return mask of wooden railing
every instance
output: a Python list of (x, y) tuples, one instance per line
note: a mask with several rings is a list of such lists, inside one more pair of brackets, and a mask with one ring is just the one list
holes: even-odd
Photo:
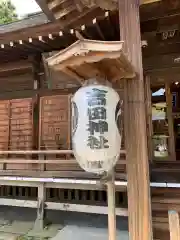
[[(0, 163), (7, 163), (24, 164), (46, 164), (50, 163), (50, 164), (54, 163), (58, 164), (59, 163), (63, 164), (63, 160), (61, 159), (56, 159), (48, 160), (44, 159), (45, 157), (45, 155), (73, 155), (73, 151), (71, 150), (29, 150), (27, 151), (0, 151), (0, 155), (21, 155), (25, 157), (29, 155), (38, 155), (38, 159), (18, 159), (8, 158), (0, 159)], [(72, 159), (69, 159), (65, 161), (69, 161)], [(74, 161), (74, 157), (72, 160)]]
[[(0, 171), (0, 175), (6, 175), (25, 176), (29, 176), (36, 177), (34, 176), (45, 177), (75, 177), (80, 178), (91, 177), (96, 178), (92, 174), (88, 174), (81, 169), (74, 157), (73, 150), (29, 150), (27, 151), (0, 151), (0, 164), (1, 168)], [(126, 151), (122, 149), (120, 158), (117, 164), (116, 169), (117, 174), (123, 175), (119, 178), (125, 178)], [(22, 166), (19, 170), (18, 166)]]

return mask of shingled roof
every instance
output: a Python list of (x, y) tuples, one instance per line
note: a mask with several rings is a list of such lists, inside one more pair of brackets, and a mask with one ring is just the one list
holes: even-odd
[(41, 25), (49, 22), (49, 21), (46, 15), (42, 12), (38, 12), (38, 13), (32, 15), (28, 17), (11, 23), (0, 25), (0, 34), (2, 34), (15, 31), (20, 30), (24, 28), (34, 27), (35, 26)]

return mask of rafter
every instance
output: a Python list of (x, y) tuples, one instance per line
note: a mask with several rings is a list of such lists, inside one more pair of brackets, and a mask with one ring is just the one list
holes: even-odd
[(52, 10), (57, 7), (61, 5), (63, 3), (67, 1), (65, 0), (52, 0), (54, 1), (49, 1), (48, 3), (48, 7), (51, 11)]
[(55, 18), (53, 14), (49, 9), (48, 6), (44, 0), (36, 0), (36, 1), (42, 10), (46, 15), (50, 21), (55, 21)]

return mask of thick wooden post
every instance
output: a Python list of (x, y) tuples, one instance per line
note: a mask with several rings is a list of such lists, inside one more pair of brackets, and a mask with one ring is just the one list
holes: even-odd
[(167, 107), (167, 111), (168, 127), (168, 131), (169, 135), (168, 142), (168, 146), (169, 158), (172, 160), (176, 160), (175, 144), (174, 127), (174, 122), (172, 114), (172, 95), (170, 87), (168, 83), (166, 83), (165, 86), (166, 101)]
[(45, 224), (45, 208), (44, 210), (45, 206), (46, 194), (46, 190), (44, 186), (44, 183), (40, 183), (42, 184), (39, 184), (38, 189), (38, 200), (37, 213), (37, 217), (36, 219), (34, 228), (39, 231), (43, 231)]
[[(34, 118), (34, 142), (33, 140), (34, 144), (35, 142), (34, 149), (39, 149), (39, 136), (40, 120), (40, 110), (41, 112), (40, 105), (40, 97), (38, 93), (37, 93), (34, 99), (34, 114), (33, 112)], [(37, 54), (34, 58), (33, 60), (33, 64), (34, 82), (34, 90), (40, 90), (41, 88), (41, 79), (40, 74), (41, 68), (41, 64), (42, 58), (41, 60), (41, 55)], [(39, 167), (40, 170), (43, 171), (45, 170), (45, 164), (40, 164)], [(44, 160), (44, 155), (41, 154), (37, 157), (41, 160)]]
[(179, 240), (180, 238), (180, 221), (178, 212), (174, 211), (170, 211), (168, 212), (169, 218), (169, 226), (170, 236), (170, 240)]
[(112, 175), (107, 183), (107, 189), (108, 207), (108, 226), (109, 236), (109, 240), (116, 240), (116, 208), (115, 195), (115, 191), (114, 172), (113, 170)]
[(147, 142), (145, 109), (144, 90), (144, 84), (142, 63), (141, 40), (140, 28), (139, 9), (139, 0), (119, 0), (119, 8), (120, 34), (121, 40), (125, 42), (125, 51), (127, 56), (134, 66), (138, 76), (132, 80), (125, 80), (125, 108), (124, 112), (125, 116), (125, 135), (127, 155), (127, 169), (128, 191), (128, 201), (129, 223), (129, 230), (130, 240), (152, 240), (152, 221), (150, 189), (149, 168)]

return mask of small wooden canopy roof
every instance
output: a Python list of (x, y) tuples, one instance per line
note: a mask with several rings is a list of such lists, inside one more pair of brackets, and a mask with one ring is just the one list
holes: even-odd
[(79, 40), (67, 48), (63, 50), (51, 57), (47, 59), (47, 63), (53, 70), (58, 71), (62, 71), (71, 76), (76, 78), (81, 82), (90, 78), (97, 77), (104, 77), (110, 81), (115, 82), (123, 78), (132, 78), (136, 75), (133, 67), (126, 57), (123, 52), (123, 42), (119, 41), (107, 42), (83, 39)]

